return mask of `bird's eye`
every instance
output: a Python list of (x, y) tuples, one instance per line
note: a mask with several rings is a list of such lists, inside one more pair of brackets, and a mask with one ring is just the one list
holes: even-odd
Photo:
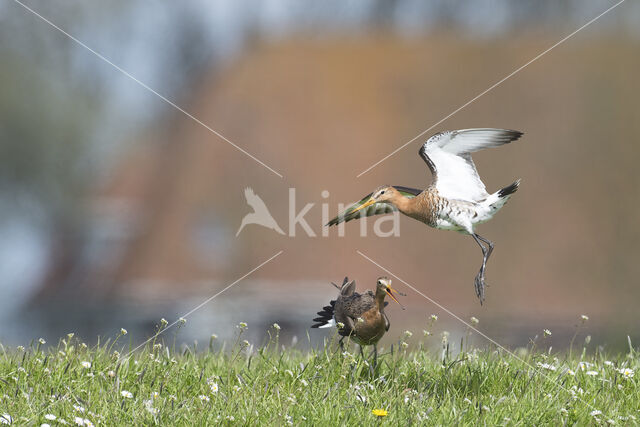
[(385, 194), (385, 190), (382, 190), (380, 193), (381, 195), (384, 194)]

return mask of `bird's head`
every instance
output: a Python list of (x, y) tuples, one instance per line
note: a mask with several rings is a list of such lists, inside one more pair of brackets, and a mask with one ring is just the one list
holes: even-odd
[(364, 203), (354, 210), (354, 212), (358, 211), (367, 207), (375, 203), (393, 203), (394, 201), (401, 194), (392, 186), (385, 186), (387, 185), (376, 188), (372, 193), (369, 199)]
[(391, 287), (391, 280), (387, 277), (383, 276), (383, 277), (378, 278), (377, 282), (376, 293), (383, 296), (388, 295), (397, 303), (404, 309), (404, 307), (397, 299), (395, 295), (400, 293), (395, 290)]

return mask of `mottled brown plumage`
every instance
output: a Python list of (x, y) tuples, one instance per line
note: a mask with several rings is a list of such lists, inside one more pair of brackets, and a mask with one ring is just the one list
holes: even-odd
[(374, 367), (377, 359), (377, 343), (390, 327), (390, 322), (383, 309), (388, 304), (384, 300), (387, 294), (399, 304), (395, 297), (391, 285), (391, 280), (385, 277), (380, 277), (377, 281), (376, 292), (368, 291), (362, 294), (355, 292), (356, 285), (355, 281), (344, 280), (337, 299), (332, 301), (320, 311), (314, 321), (318, 323), (311, 326), (314, 328), (329, 327), (334, 321), (338, 328), (338, 332), (341, 336), (340, 345), (345, 337), (349, 337), (361, 346), (374, 345)]

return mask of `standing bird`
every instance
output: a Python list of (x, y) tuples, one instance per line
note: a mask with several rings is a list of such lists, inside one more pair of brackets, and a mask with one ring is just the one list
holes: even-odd
[(374, 346), (374, 370), (377, 362), (377, 343), (389, 329), (390, 323), (384, 311), (384, 307), (389, 303), (384, 301), (387, 294), (404, 309), (393, 293), (400, 293), (391, 288), (391, 280), (386, 277), (378, 277), (375, 295), (371, 290), (363, 294), (355, 293), (356, 285), (355, 281), (349, 281), (346, 276), (341, 287), (334, 285), (340, 289), (337, 299), (332, 301), (320, 311), (314, 321), (312, 328), (326, 328), (334, 326), (340, 326), (338, 332), (342, 337), (339, 342), (342, 349), (344, 337), (349, 337), (359, 344), (361, 354), (363, 354), (362, 347), (368, 345)]
[(481, 304), (484, 300), (486, 264), (494, 248), (494, 244), (474, 231), (474, 225), (490, 220), (504, 205), (513, 193), (518, 190), (520, 179), (492, 194), (487, 193), (485, 186), (481, 180), (471, 157), (471, 153), (487, 148), (500, 146), (516, 140), (521, 136), (522, 132), (512, 130), (488, 128), (479, 128), (441, 132), (428, 139), (419, 150), (419, 154), (426, 163), (433, 176), (432, 183), (424, 190), (398, 186), (382, 186), (352, 205), (326, 225), (330, 226), (361, 217), (393, 212), (397, 210), (436, 229), (452, 230), (471, 235), (482, 250), (483, 258), (482, 264), (474, 282), (476, 294)]
[(272, 229), (280, 234), (284, 235), (285, 234), (279, 226), (271, 214), (263, 201), (251, 188), (247, 187), (244, 192), (247, 203), (255, 211), (244, 216), (240, 226), (236, 234), (236, 238), (247, 224), (257, 224)]

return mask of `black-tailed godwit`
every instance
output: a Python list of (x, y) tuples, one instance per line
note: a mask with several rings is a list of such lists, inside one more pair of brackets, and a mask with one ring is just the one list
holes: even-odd
[(374, 346), (374, 370), (377, 362), (377, 343), (389, 329), (390, 323), (384, 309), (387, 304), (384, 300), (387, 295), (402, 306), (394, 294), (395, 290), (391, 288), (391, 280), (386, 277), (378, 277), (375, 293), (370, 290), (362, 294), (355, 292), (356, 286), (355, 281), (350, 281), (345, 277), (337, 299), (332, 301), (320, 311), (314, 321), (312, 328), (326, 328), (338, 325), (338, 332), (341, 336), (340, 343), (341, 349), (343, 339), (348, 336), (360, 345), (361, 355), (363, 346), (370, 345)]
[(389, 213), (398, 210), (402, 213), (437, 229), (452, 230), (471, 235), (482, 250), (483, 261), (474, 283), (477, 297), (484, 302), (486, 264), (494, 248), (494, 243), (474, 232), (474, 226), (489, 220), (501, 209), (513, 193), (518, 190), (520, 179), (494, 193), (489, 194), (479, 176), (470, 154), (486, 148), (501, 146), (516, 140), (521, 136), (522, 132), (512, 130), (488, 128), (480, 128), (441, 132), (428, 139), (419, 150), (419, 154), (431, 171), (433, 178), (431, 184), (424, 190), (398, 186), (382, 186), (352, 205), (326, 225), (330, 226), (365, 216)]

